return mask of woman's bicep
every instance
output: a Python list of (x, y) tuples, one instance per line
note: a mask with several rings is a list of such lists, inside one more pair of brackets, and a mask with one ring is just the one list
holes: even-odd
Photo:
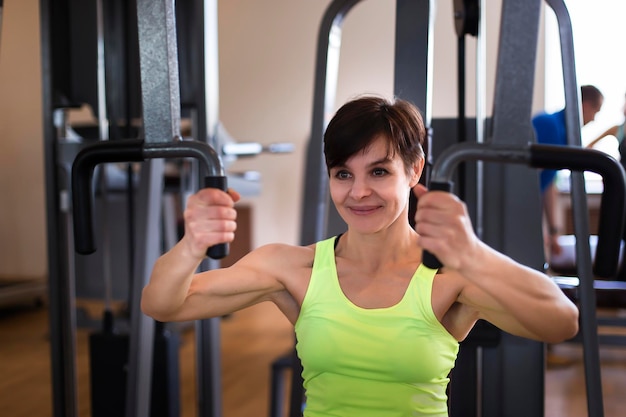
[(193, 279), (185, 301), (179, 313), (183, 320), (213, 317), (228, 314), (263, 301), (269, 300), (274, 292), (284, 289), (272, 272), (241, 261), (227, 268), (206, 271), (196, 274)]

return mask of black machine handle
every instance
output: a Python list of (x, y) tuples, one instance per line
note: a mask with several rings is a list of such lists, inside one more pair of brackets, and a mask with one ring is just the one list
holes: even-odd
[[(90, 254), (96, 252), (92, 213), (92, 177), (95, 166), (102, 163), (131, 162), (140, 162), (152, 157), (164, 157), (170, 154), (177, 157), (186, 156), (201, 158), (202, 145), (192, 144), (181, 149), (161, 147), (157, 145), (152, 148), (146, 148), (145, 142), (141, 139), (126, 139), (122, 140), (97, 142), (81, 150), (74, 159), (71, 172), (73, 214), (75, 249), (79, 254)], [(227, 178), (223, 175), (213, 175), (205, 177), (205, 186), (227, 190)], [(219, 244), (207, 249), (207, 256), (217, 260), (229, 255), (229, 244)]]
[[(227, 182), (227, 176), (206, 176), (205, 179), (205, 184), (204, 184), (206, 188), (217, 188), (223, 191), (228, 191)], [(206, 253), (209, 258), (216, 259), (221, 259), (227, 256), (229, 252), (229, 245), (226, 243), (221, 243), (208, 248)]]
[[(603, 278), (609, 278), (615, 275), (618, 265), (622, 232), (624, 225), (626, 190), (626, 173), (620, 163), (604, 152), (572, 146), (532, 144), (522, 147), (499, 146), (463, 143), (452, 147), (442, 154), (434, 167), (430, 189), (443, 189), (451, 186), (450, 178), (456, 165), (464, 160), (483, 160), (508, 163), (521, 163), (535, 168), (550, 169), (567, 169), (571, 171), (589, 171), (599, 174), (603, 179), (604, 188), (601, 199), (600, 216), (598, 228), (598, 240), (593, 271), (596, 276)], [(433, 255), (425, 251), (423, 255), (423, 265), (434, 269), (442, 266), (439, 260)]]
[(624, 223), (624, 215), (626, 188), (626, 183), (624, 169), (613, 157), (601, 151), (571, 147), (535, 144), (530, 146), (530, 166), (534, 167), (552, 169), (568, 169), (572, 171), (589, 171), (599, 174), (603, 179), (603, 190), (601, 201), (598, 228), (598, 241), (593, 269), (595, 275), (604, 278), (609, 278), (615, 275), (618, 265), (621, 240)]
[[(422, 263), (427, 267), (431, 269), (438, 269), (443, 266), (437, 257), (428, 251), (424, 250), (422, 256)], [(451, 192), (452, 188), (452, 182), (448, 181), (431, 181), (429, 185), (429, 191), (442, 191)]]
[(102, 163), (127, 162), (139, 162), (144, 160), (143, 153), (143, 140), (130, 139), (131, 140), (101, 141), (82, 149), (75, 158), (72, 165), (71, 179), (75, 251), (81, 254), (90, 254), (96, 251), (92, 214), (92, 177), (95, 166)]

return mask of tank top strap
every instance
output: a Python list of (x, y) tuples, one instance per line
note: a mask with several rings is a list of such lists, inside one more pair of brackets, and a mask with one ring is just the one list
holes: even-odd
[(438, 269), (431, 269), (422, 264), (420, 264), (416, 270), (407, 290), (408, 294), (410, 298), (409, 302), (418, 308), (421, 316), (425, 318), (427, 322), (438, 328), (442, 326), (441, 325), (434, 313), (432, 306), (432, 291), (434, 279), (437, 273)]
[(337, 275), (334, 250), (335, 242), (337, 237), (333, 237), (317, 242), (315, 246), (315, 251), (310, 281), (303, 302), (303, 307), (307, 304), (307, 300), (318, 299), (328, 300), (337, 296), (335, 285), (332, 285), (332, 276), (336, 279)]

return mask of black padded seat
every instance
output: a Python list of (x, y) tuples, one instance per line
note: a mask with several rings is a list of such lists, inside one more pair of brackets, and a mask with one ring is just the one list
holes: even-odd
[[(564, 235), (559, 237), (558, 241), (562, 248), (562, 253), (551, 258), (548, 269), (549, 274), (555, 276), (555, 280), (570, 298), (577, 299), (576, 289), (578, 282), (576, 264), (576, 237), (573, 235)], [(620, 252), (618, 272), (618, 277), (607, 279), (596, 278), (594, 281), (594, 287), (596, 291), (597, 306), (608, 308), (626, 308), (626, 281), (622, 280), (618, 278), (623, 271), (621, 271), (624, 246), (624, 242), (622, 242)], [(591, 235), (589, 239), (592, 257), (592, 261), (595, 260), (595, 252), (597, 244), (597, 235)]]

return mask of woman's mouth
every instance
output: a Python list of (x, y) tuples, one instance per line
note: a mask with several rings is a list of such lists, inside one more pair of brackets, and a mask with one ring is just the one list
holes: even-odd
[(354, 214), (359, 215), (367, 215), (372, 213), (377, 210), (380, 206), (351, 206), (353, 207), (349, 207), (350, 211)]

